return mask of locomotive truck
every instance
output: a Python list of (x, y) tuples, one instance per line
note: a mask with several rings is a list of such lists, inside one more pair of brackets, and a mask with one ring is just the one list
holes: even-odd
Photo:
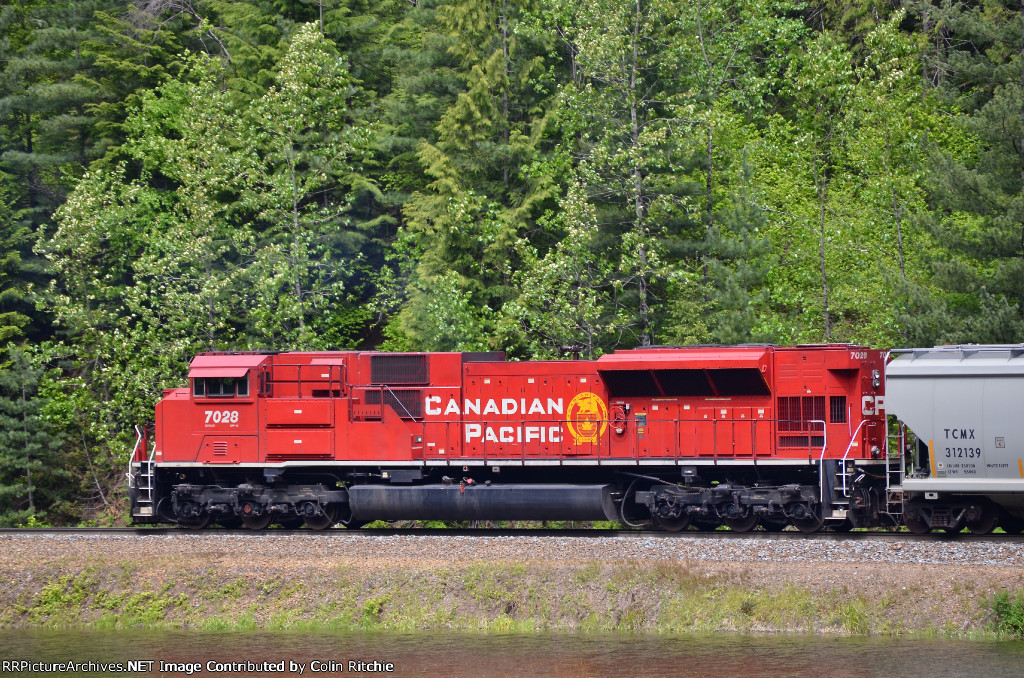
[(156, 407), (155, 435), (151, 447), (141, 435), (129, 465), (130, 510), (135, 523), (173, 523), (197, 529), (214, 523), (260, 530), (274, 523), (322, 529), (338, 523), (351, 528), (376, 520), (522, 521), (613, 521), (679, 531), (688, 527), (780, 530), (791, 524), (803, 532), (891, 524), (902, 519), (901, 460), (887, 456), (885, 352), (853, 344), (806, 346), (658, 347), (619, 351), (594, 360), (506, 361), (502, 353), (400, 353), (356, 352), (203, 353), (191, 362), (188, 388), (167, 389)]

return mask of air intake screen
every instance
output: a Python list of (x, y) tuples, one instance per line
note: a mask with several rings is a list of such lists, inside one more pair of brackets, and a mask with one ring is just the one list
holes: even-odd
[[(401, 419), (417, 419), (422, 417), (422, 391), (418, 389), (405, 389), (396, 391), (388, 390), (383, 392), (384, 404), (390, 406)], [(366, 391), (366, 404), (371, 405), (381, 405), (382, 392), (375, 390)]]
[(406, 384), (425, 385), (429, 383), (428, 364), (428, 356), (421, 354), (379, 354), (371, 356), (371, 384)]
[(778, 397), (779, 431), (797, 431), (820, 430), (825, 418), (825, 396), (798, 396), (796, 397)]
[[(825, 396), (778, 397), (778, 431), (789, 435), (779, 435), (779, 447), (819, 448), (824, 445), (823, 431), (826, 409)], [(795, 433), (804, 435), (791, 435)]]
[(830, 396), (830, 419), (831, 423), (847, 423), (847, 411), (846, 396)]

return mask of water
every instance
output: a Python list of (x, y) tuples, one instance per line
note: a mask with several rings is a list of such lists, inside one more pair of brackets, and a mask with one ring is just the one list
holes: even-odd
[[(143, 675), (188, 676), (187, 670), (161, 670), (160, 662), (195, 663), (191, 676), (282, 675), (275, 667), (283, 661), (285, 668), (303, 665), (305, 676), (371, 675), (512, 678), (520, 676), (599, 677), (712, 676), (716, 678), (815, 677), (843, 678), (885, 676), (941, 678), (959, 676), (1007, 676), (1024, 674), (1024, 642), (877, 639), (715, 635), (668, 638), (656, 636), (488, 635), (450, 634), (338, 634), (303, 632), (31, 631), (0, 631), (0, 659), (51, 663), (75, 661), (125, 665), (129, 661), (153, 661), (152, 669)], [(5, 670), (0, 675), (61, 675), (58, 670), (38, 672)], [(245, 671), (252, 665), (230, 666), (233, 662), (271, 663), (264, 672)], [(119, 675), (117, 670), (67, 673), (63, 675)], [(365, 662), (363, 672), (353, 671), (349, 662)], [(377, 661), (377, 669), (393, 664), (392, 671), (369, 672)]]

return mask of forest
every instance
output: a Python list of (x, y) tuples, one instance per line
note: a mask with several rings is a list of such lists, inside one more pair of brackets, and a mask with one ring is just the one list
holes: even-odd
[(137, 425), (149, 424), (162, 389), (184, 385), (189, 359), (206, 350), (504, 350), (511, 359), (585, 356), (642, 345), (856, 342), (882, 348), (956, 342), (1024, 342), (1024, 0), (184, 0), (9, 0), (0, 6), (0, 525), (109, 524), (125, 521), (124, 470)]

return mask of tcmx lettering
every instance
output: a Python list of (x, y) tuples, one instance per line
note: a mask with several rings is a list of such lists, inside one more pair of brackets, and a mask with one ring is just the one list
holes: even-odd
[(945, 430), (944, 428), (946, 439), (965, 440), (975, 440), (975, 429), (959, 428), (946, 428)]

